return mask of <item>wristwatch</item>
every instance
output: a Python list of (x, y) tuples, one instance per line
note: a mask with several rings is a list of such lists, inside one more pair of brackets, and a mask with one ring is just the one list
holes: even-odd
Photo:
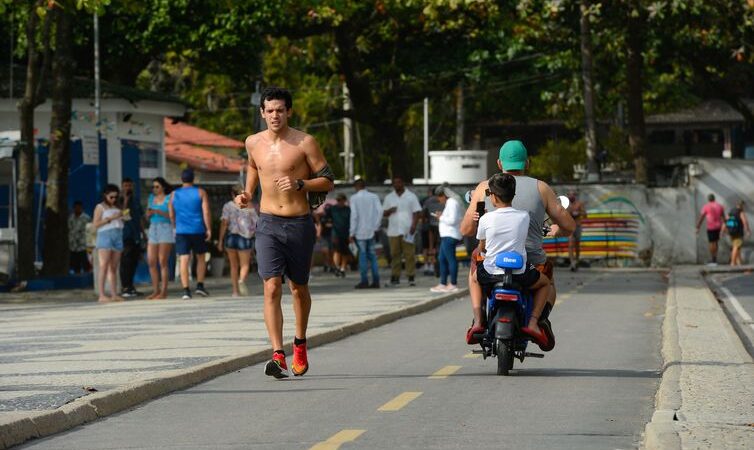
[(301, 179), (297, 179), (296, 181), (297, 185), (297, 189), (295, 190), (300, 191), (304, 186), (304, 181)]

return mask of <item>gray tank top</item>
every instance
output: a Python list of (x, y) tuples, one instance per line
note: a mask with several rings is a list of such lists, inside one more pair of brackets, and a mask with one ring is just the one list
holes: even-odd
[[(544, 223), (545, 213), (545, 207), (538, 189), (538, 180), (527, 176), (515, 176), (516, 182), (516, 193), (512, 203), (513, 208), (529, 212), (530, 220), (529, 228), (525, 246), (527, 253), (527, 262), (535, 265), (544, 264), (546, 261), (546, 254), (542, 247), (543, 240), (542, 229)], [(486, 196), (485, 203), (487, 211), (491, 211), (496, 209), (492, 204), (490, 198)]]

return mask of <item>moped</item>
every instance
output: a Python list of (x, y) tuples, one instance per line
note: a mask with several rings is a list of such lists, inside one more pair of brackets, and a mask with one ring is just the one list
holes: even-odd
[(520, 330), (526, 325), (530, 319), (533, 307), (533, 301), (531, 293), (526, 289), (513, 281), (513, 271), (523, 268), (523, 256), (514, 252), (504, 252), (496, 256), (496, 266), (506, 271), (501, 281), (495, 284), (490, 291), (486, 299), (486, 309), (487, 329), (482, 333), (476, 334), (475, 338), (480, 342), (481, 348), (472, 352), (482, 354), (484, 359), (491, 356), (496, 356), (498, 364), (497, 374), (507, 376), (513, 367), (515, 358), (523, 362), (526, 357), (544, 358), (544, 354), (530, 352), (526, 351), (530, 337)]
[[(504, 270), (503, 279), (492, 287), (486, 298), (485, 310), (487, 327), (485, 331), (473, 336), (480, 342), (481, 348), (472, 351), (482, 355), (484, 359), (493, 356), (497, 357), (497, 374), (507, 376), (514, 365), (514, 359), (518, 359), (522, 364), (526, 357), (544, 358), (544, 354), (525, 351), (531, 337), (521, 331), (529, 322), (534, 304), (532, 294), (524, 287), (517, 284), (513, 278), (513, 271), (524, 268), (524, 260), (522, 255), (514, 252), (504, 252), (497, 255), (495, 261), (496, 266)], [(550, 233), (550, 221), (548, 217), (543, 227), (543, 236)], [(550, 309), (547, 304), (539, 321), (547, 321)], [(570, 202), (567, 197), (560, 195), (559, 200), (564, 208), (568, 207)]]

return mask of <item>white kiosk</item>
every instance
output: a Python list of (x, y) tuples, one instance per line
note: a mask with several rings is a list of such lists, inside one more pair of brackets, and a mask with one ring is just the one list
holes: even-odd
[(0, 132), (0, 194), (4, 198), (0, 198), (0, 284), (6, 283), (13, 275), (15, 270), (17, 241), (16, 217), (16, 171), (14, 155), (14, 149), (20, 138), (20, 133), (16, 131)]

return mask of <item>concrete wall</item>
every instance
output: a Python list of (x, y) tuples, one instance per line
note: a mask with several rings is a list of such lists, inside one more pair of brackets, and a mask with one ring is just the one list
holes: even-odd
[[(696, 264), (709, 262), (705, 225), (698, 235), (695, 230), (695, 224), (702, 206), (706, 203), (708, 194), (713, 193), (727, 211), (741, 198), (747, 202), (747, 214), (750, 224), (754, 225), (754, 161), (715, 159), (695, 159), (688, 161), (696, 166), (691, 168), (688, 186), (673, 188), (647, 188), (636, 185), (557, 185), (552, 188), (559, 194), (566, 194), (572, 190), (576, 190), (588, 209), (607, 209), (615, 211), (637, 212), (640, 220), (636, 259), (610, 259), (609, 264), (625, 266), (635, 265), (667, 267), (677, 264)], [(754, 263), (754, 244), (752, 236), (745, 240), (742, 256), (744, 263)], [(720, 263), (729, 263), (730, 251), (729, 237), (721, 238), (718, 259)], [(375, 185), (368, 188), (383, 198), (392, 188), (388, 185)], [(421, 198), (426, 195), (427, 186), (408, 186)], [(335, 190), (350, 195), (354, 192), (350, 185), (338, 185)], [(473, 187), (456, 185), (451, 188), (460, 194)]]
[(695, 263), (697, 259), (696, 239), (694, 225), (695, 197), (691, 188), (647, 188), (635, 185), (572, 185), (570, 186), (553, 186), (557, 193), (564, 194), (572, 190), (579, 192), (579, 198), (585, 202), (588, 210), (599, 209), (634, 212), (639, 215), (639, 228), (637, 257), (634, 261), (626, 260), (615, 260), (612, 265), (638, 265), (667, 266), (680, 263)]
[[(690, 183), (694, 190), (695, 198), (694, 219), (698, 218), (699, 212), (707, 200), (707, 196), (711, 193), (715, 195), (718, 202), (722, 204), (726, 212), (740, 200), (744, 200), (746, 204), (745, 210), (750, 226), (754, 226), (754, 161), (735, 159), (696, 159), (696, 171), (698, 175), (691, 177)], [(697, 243), (698, 263), (708, 262), (709, 258), (705, 229), (705, 225), (702, 225), (702, 231), (698, 237)], [(744, 239), (744, 246), (742, 250), (742, 258), (744, 263), (754, 263), (754, 242), (752, 236)], [(729, 239), (726, 237), (721, 239), (718, 261), (724, 263), (729, 262), (730, 250)]]

